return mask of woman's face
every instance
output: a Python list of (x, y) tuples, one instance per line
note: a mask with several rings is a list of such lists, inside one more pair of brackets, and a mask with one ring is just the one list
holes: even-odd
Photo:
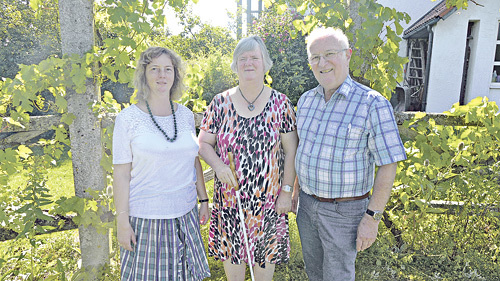
[(147, 84), (152, 94), (161, 95), (169, 95), (171, 89), (175, 80), (175, 69), (170, 58), (167, 54), (163, 54), (158, 57), (153, 59), (146, 67), (146, 78)]
[(264, 66), (262, 53), (257, 46), (254, 50), (242, 53), (237, 59), (237, 68), (238, 72), (237, 73), (240, 81), (247, 81), (258, 80), (263, 81), (264, 75)]

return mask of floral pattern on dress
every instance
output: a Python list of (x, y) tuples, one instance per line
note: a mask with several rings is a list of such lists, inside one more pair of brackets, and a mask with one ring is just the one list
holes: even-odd
[[(275, 210), (276, 202), (281, 186), (281, 180), (283, 175), (284, 155), (281, 145), (281, 133), (287, 133), (296, 130), (295, 110), (289, 99), (282, 93), (272, 90), (271, 95), (263, 111), (255, 117), (247, 118), (238, 115), (235, 109), (228, 91), (215, 96), (204, 115), (200, 129), (212, 134), (216, 134), (216, 152), (224, 163), (229, 164), (227, 153), (229, 147), (232, 149), (240, 188), (240, 195), (250, 247), (252, 266), (256, 263), (265, 268), (265, 263), (278, 264), (288, 262), (290, 246), (287, 214), (278, 215)], [(224, 261), (230, 259), (232, 264), (240, 264), (248, 261), (243, 234), (241, 230), (235, 190), (215, 178), (214, 183), (214, 189), (213, 208), (211, 216), (209, 240), (209, 255), (218, 260)]]

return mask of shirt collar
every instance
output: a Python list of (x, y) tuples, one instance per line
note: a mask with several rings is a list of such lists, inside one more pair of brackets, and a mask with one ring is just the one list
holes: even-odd
[[(348, 75), (346, 79), (344, 81), (339, 87), (335, 93), (336, 94), (340, 94), (346, 97), (348, 97), (349, 93), (350, 93), (353, 86), (353, 82), (352, 78)], [(315, 95), (319, 95), (322, 97), (324, 97), (324, 88), (320, 85), (318, 85), (315, 89)]]

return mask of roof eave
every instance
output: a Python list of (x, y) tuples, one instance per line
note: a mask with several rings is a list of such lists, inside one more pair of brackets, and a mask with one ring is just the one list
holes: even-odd
[(418, 38), (425, 38), (428, 36), (421, 36), (421, 34), (426, 34), (428, 33), (427, 28), (427, 26), (432, 26), (438, 22), (440, 18), (435, 18), (417, 28), (408, 33), (403, 36), (403, 39)]

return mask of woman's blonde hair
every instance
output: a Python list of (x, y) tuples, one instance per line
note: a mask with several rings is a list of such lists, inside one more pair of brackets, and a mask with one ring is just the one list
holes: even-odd
[(163, 47), (150, 47), (142, 53), (137, 63), (136, 69), (134, 73), (134, 86), (137, 91), (136, 97), (138, 101), (146, 101), (150, 94), (150, 89), (147, 83), (146, 74), (146, 66), (151, 63), (153, 59), (165, 54), (171, 59), (174, 69), (174, 81), (170, 91), (170, 98), (173, 100), (178, 100), (183, 94), (185, 87), (183, 83), (184, 71), (182, 60), (174, 51)]

